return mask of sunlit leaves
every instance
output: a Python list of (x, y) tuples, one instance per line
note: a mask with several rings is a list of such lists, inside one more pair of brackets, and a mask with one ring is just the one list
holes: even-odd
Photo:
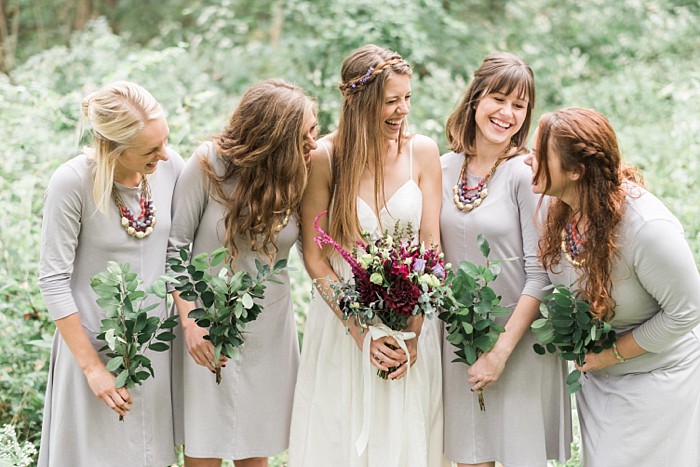
[[(142, 354), (147, 348), (153, 351), (162, 352), (170, 348), (167, 343), (175, 338), (175, 334), (169, 331), (177, 325), (178, 316), (162, 317), (149, 315), (150, 311), (159, 307), (166, 295), (166, 283), (175, 281), (172, 277), (163, 275), (143, 290), (140, 289), (141, 282), (135, 273), (131, 271), (129, 264), (109, 261), (107, 270), (92, 277), (90, 285), (98, 297), (97, 302), (105, 311), (105, 317), (101, 322), (100, 332), (97, 338), (107, 343), (102, 349), (110, 359), (105, 368), (117, 376), (114, 386), (129, 388), (140, 384), (150, 376), (154, 375), (151, 360)], [(145, 304), (151, 294), (159, 300), (154, 303)]]

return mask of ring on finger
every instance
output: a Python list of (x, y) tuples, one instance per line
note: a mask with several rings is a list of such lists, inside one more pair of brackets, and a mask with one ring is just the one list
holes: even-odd
[(379, 358), (380, 352), (378, 351), (374, 353), (373, 357), (377, 360), (379, 360)]

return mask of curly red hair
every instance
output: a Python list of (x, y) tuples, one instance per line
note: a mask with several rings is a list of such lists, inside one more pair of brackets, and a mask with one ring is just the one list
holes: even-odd
[[(625, 211), (625, 198), (629, 194), (627, 180), (643, 187), (643, 182), (634, 167), (623, 164), (616, 135), (609, 121), (602, 115), (594, 110), (572, 107), (543, 115), (539, 121), (536, 141), (538, 166), (535, 175), (535, 180), (545, 180), (545, 193), (552, 185), (548, 154), (552, 150), (558, 152), (563, 172), (578, 172), (580, 177), (576, 183), (580, 211), (588, 221), (585, 229), (586, 245), (582, 255), (581, 274), (577, 284), (590, 304), (594, 315), (609, 322), (614, 316), (615, 301), (612, 297), (612, 264), (618, 247), (617, 230)], [(561, 233), (571, 218), (577, 214), (572, 207), (557, 198), (550, 205), (542, 237), (539, 242), (539, 251), (544, 267), (550, 270), (561, 262)]]

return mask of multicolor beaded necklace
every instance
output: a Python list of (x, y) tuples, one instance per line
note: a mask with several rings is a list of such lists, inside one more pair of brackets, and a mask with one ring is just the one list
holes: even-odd
[(498, 157), (487, 174), (473, 187), (469, 187), (467, 182), (468, 166), (469, 157), (465, 156), (465, 160), (460, 173), (457, 184), (453, 188), (454, 195), (453, 199), (458, 209), (464, 212), (469, 212), (479, 206), (488, 195), (488, 185), (498, 166), (505, 160), (506, 156), (510, 150), (511, 145), (508, 145), (502, 155)]
[(156, 212), (151, 195), (150, 185), (144, 175), (141, 184), (142, 189), (140, 199), (141, 213), (136, 217), (123, 201), (115, 185), (113, 185), (112, 192), (112, 196), (119, 211), (121, 219), (121, 223), (129, 235), (141, 239), (151, 234), (156, 224), (155, 212)]
[(575, 267), (580, 267), (585, 263), (585, 259), (576, 260), (584, 251), (584, 245), (587, 240), (583, 235), (579, 233), (576, 226), (577, 222), (575, 218), (571, 218), (569, 222), (565, 226), (561, 233), (561, 250), (565, 258), (569, 262)]

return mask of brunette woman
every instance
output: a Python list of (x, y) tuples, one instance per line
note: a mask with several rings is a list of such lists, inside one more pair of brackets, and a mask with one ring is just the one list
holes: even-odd
[[(314, 147), (317, 128), (315, 103), (297, 86), (277, 78), (252, 85), (244, 94), (225, 129), (211, 140), (202, 144), (188, 162), (175, 191), (169, 255), (177, 255), (180, 248), (191, 246), (192, 255), (215, 250), (223, 245), (228, 248), (232, 267), (256, 275), (255, 259), (272, 264), (287, 257), (298, 236), (298, 209), (307, 178), (306, 158)], [(288, 273), (284, 271), (267, 285), (262, 314), (246, 326), (246, 336), (238, 361), (213, 361), (214, 347), (206, 337), (208, 330), (197, 325), (188, 315), (195, 305), (174, 295), (184, 334), (174, 352), (176, 406), (183, 413), (178, 425), (178, 442), (184, 442), (185, 466), (220, 466), (222, 459), (233, 459), (237, 467), (268, 466), (268, 458), (287, 449), (293, 394), (299, 357), (299, 349)], [(211, 372), (223, 364), (221, 385), (217, 384)]]
[[(446, 340), (442, 343), (446, 456), (460, 465), (493, 466), (496, 461), (506, 466), (544, 466), (549, 458), (564, 462), (568, 457), (571, 438), (569, 397), (564, 388), (565, 364), (553, 355), (541, 357), (533, 352), (534, 335), (530, 330), (530, 323), (538, 316), (540, 300), (549, 281), (537, 258), (538, 231), (533, 221), (538, 198), (530, 191), (530, 175), (523, 164), (535, 95), (534, 74), (522, 59), (507, 53), (495, 53), (485, 58), (457, 107), (447, 120), (446, 133), (452, 151), (441, 158), (443, 175), (441, 226), (443, 248), (447, 260), (456, 266), (463, 259), (482, 265), (484, 259), (477, 244), (477, 234), (483, 234), (491, 245), (491, 258), (516, 258), (502, 263), (502, 272), (492, 286), (511, 313), (499, 322), (506, 327), (490, 352), (483, 353), (471, 367), (453, 362), (455, 347)], [(478, 391), (482, 391), (487, 410), (481, 411), (477, 399)]]

